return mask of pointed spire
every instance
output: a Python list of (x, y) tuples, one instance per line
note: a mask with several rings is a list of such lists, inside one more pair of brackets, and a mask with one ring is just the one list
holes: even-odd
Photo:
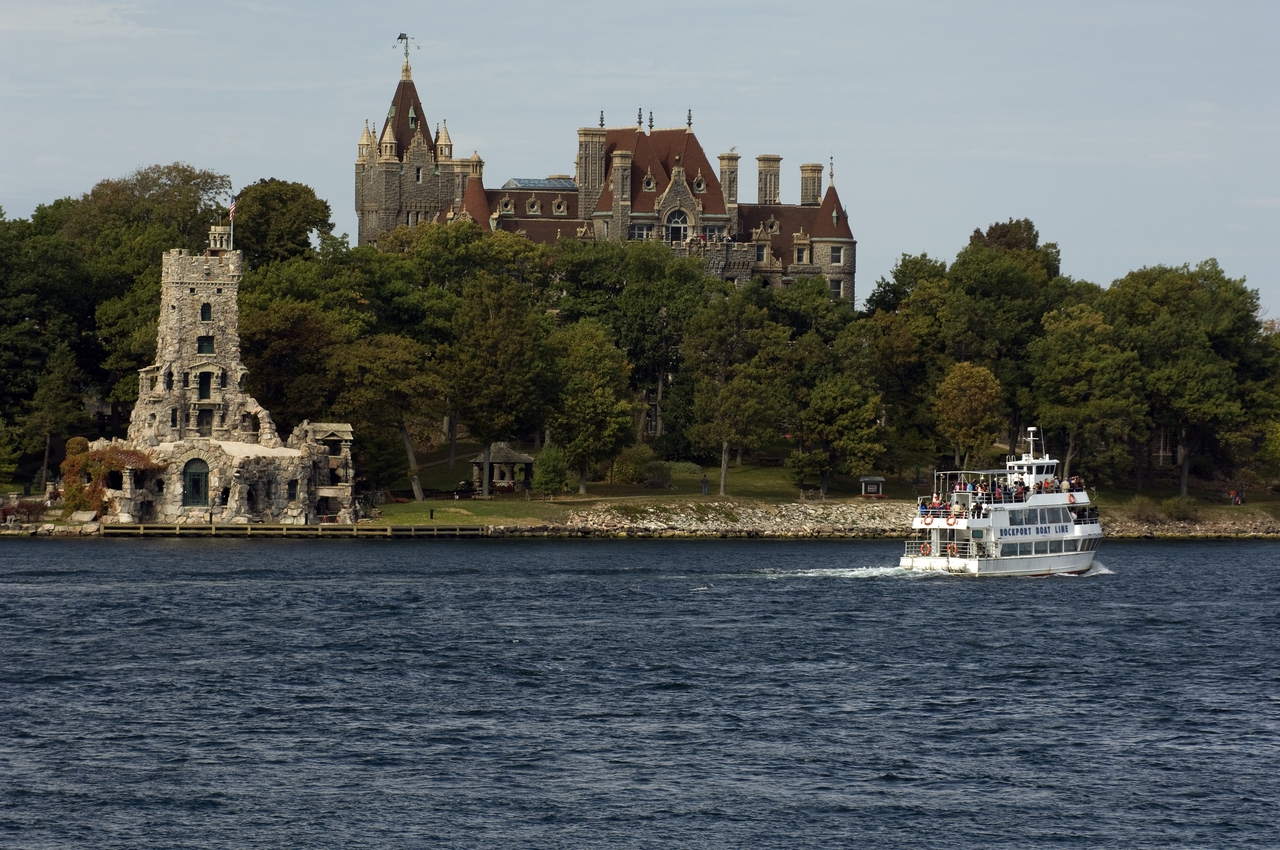
[(829, 179), (830, 185), (834, 185), (834, 159), (833, 154), (830, 159), (830, 164)]
[(601, 109), (600, 113), (599, 124), (600, 128), (604, 128), (605, 126), (604, 112)]
[(447, 120), (444, 120), (442, 128), (438, 124), (437, 137), (437, 145), (451, 145), (451, 139), (447, 127)]
[(692, 118), (691, 107), (687, 114), (687, 130), (691, 131), (692, 122)]
[(642, 108), (638, 108), (637, 117), (637, 125), (638, 131), (642, 129), (643, 125), (643, 112)]
[(651, 110), (649, 113), (648, 127), (650, 132), (652, 132), (654, 125), (654, 120), (653, 113)]

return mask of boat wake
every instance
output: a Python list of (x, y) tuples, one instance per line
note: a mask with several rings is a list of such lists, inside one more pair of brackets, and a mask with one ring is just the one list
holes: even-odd
[(924, 577), (924, 573), (909, 571), (897, 566), (846, 568), (830, 568), (818, 569), (762, 571), (763, 576), (770, 579), (801, 578), (851, 578), (855, 579), (890, 578), (920, 579)]

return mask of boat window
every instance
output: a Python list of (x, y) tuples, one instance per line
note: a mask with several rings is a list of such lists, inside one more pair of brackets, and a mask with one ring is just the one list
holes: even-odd
[(1024, 542), (1018, 544), (1019, 550), (1018, 555), (1032, 555), (1032, 542)]
[(1005, 543), (1001, 545), (1000, 556), (1005, 557), (1016, 556), (1018, 553), (1018, 543)]
[(1069, 553), (1077, 551), (1078, 541), (1073, 539), (1064, 540), (1064, 551)]
[(1023, 511), (1019, 510), (1010, 510), (1008, 513), (1008, 522), (1010, 526), (1023, 526)]
[(1061, 554), (1063, 551), (1063, 540), (1049, 540), (1049, 554)]
[(1049, 541), (1042, 540), (1040, 541), (1035, 541), (1034, 546), (1034, 554), (1039, 555), (1048, 554), (1048, 545)]
[(1059, 523), (1064, 521), (1063, 516), (1063, 509), (1059, 508), (1047, 508), (1048, 516), (1048, 522), (1053, 523)]

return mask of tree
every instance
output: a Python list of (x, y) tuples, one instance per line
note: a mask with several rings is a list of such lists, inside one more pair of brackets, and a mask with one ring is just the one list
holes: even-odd
[(4, 420), (0, 417), (0, 487), (5, 487), (12, 482), (20, 452), (17, 429), (6, 424)]
[(880, 278), (865, 303), (865, 313), (869, 316), (879, 311), (894, 313), (922, 280), (937, 280), (945, 278), (947, 273), (947, 264), (943, 261), (931, 259), (925, 252), (915, 257), (904, 253), (895, 264), (889, 279)]
[(482, 442), (484, 455), (482, 494), (490, 494), (491, 444), (513, 434), (519, 425), (540, 420), (547, 396), (540, 319), (529, 300), (529, 288), (512, 280), (482, 272), (463, 285), (463, 300), (453, 319), (453, 342), (441, 349), (441, 362), (448, 398), (473, 435)]
[(1064, 435), (1063, 476), (1070, 477), (1073, 462), (1086, 447), (1094, 468), (1108, 476), (1128, 463), (1124, 455), (1129, 437), (1145, 432), (1146, 407), (1143, 397), (1141, 364), (1136, 352), (1122, 348), (1120, 337), (1101, 312), (1087, 305), (1079, 304), (1047, 314), (1043, 321), (1046, 333), (1029, 346), (1037, 420), (1047, 435), (1057, 433)]
[(548, 442), (535, 460), (532, 488), (537, 495), (553, 496), (565, 489), (568, 467), (564, 452), (554, 443)]
[(65, 436), (88, 426), (90, 421), (83, 404), (83, 374), (77, 366), (69, 345), (64, 342), (55, 348), (39, 381), (22, 426), (33, 441), (44, 440), (44, 457), (41, 472), (41, 486), (46, 485), (52, 440), (53, 435)]
[(560, 384), (558, 400), (546, 423), (559, 445), (563, 447), (566, 462), (579, 471), (579, 493), (586, 494), (588, 470), (593, 463), (611, 457), (631, 442), (632, 428), (637, 406), (630, 393), (628, 385), (630, 369), (622, 353), (611, 343), (605, 330), (595, 321), (583, 320), (553, 333), (548, 340), (548, 347)]
[(939, 430), (954, 446), (956, 461), (967, 469), (971, 457), (976, 453), (986, 451), (996, 440), (1002, 428), (1001, 386), (989, 369), (966, 362), (954, 364), (937, 388), (935, 405)]
[(235, 247), (243, 251), (245, 262), (249, 268), (298, 257), (310, 256), (312, 252), (312, 238), (330, 234), (333, 228), (329, 203), (316, 196), (314, 190), (304, 184), (270, 178), (260, 180), (243, 188), (236, 197)]
[(824, 378), (815, 386), (807, 404), (798, 416), (801, 433), (802, 449), (794, 453), (787, 463), (803, 474), (818, 474), (823, 497), (827, 494), (832, 472), (863, 474), (869, 472), (883, 448), (878, 439), (876, 419), (881, 400), (873, 390), (846, 373), (835, 373)]

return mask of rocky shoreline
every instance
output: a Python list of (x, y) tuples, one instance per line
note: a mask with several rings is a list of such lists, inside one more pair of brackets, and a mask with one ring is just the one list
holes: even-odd
[[(882, 500), (770, 503), (719, 501), (674, 500), (649, 504), (604, 504), (581, 510), (571, 510), (563, 522), (526, 525), (489, 525), (489, 536), (505, 538), (559, 537), (566, 538), (721, 538), (797, 539), (808, 538), (901, 539), (910, 536), (910, 522), (915, 509), (911, 502)], [(1280, 519), (1265, 510), (1248, 507), (1224, 510), (1213, 509), (1196, 519), (1175, 520), (1146, 511), (1121, 508), (1101, 510), (1105, 537), (1112, 539), (1280, 539)], [(0, 536), (31, 537), (83, 537), (100, 535), (98, 522), (62, 524), (45, 521), (0, 529)]]

